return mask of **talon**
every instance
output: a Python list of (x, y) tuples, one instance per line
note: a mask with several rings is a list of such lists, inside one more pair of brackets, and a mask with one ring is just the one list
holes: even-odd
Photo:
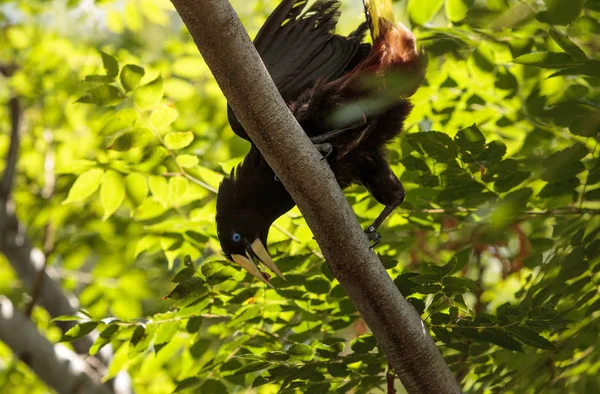
[(322, 157), (321, 161), (325, 160), (330, 156), (333, 151), (333, 146), (329, 143), (317, 143), (319, 144), (315, 144), (315, 146), (320, 153), (321, 153), (323, 157)]
[(377, 245), (379, 244), (382, 238), (380, 234), (378, 233), (376, 228), (372, 225), (371, 225), (364, 231), (369, 241), (373, 242), (369, 248), (372, 249)]

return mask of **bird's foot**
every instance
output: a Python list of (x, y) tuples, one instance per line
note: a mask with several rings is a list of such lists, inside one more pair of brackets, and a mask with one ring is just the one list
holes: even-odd
[(370, 247), (370, 249), (374, 248), (381, 240), (382, 238), (380, 234), (378, 233), (376, 228), (372, 225), (371, 225), (364, 231), (369, 241), (373, 242)]
[(321, 153), (323, 157), (321, 160), (326, 160), (330, 156), (333, 151), (333, 147), (331, 143), (319, 143), (315, 144), (315, 146), (320, 153)]

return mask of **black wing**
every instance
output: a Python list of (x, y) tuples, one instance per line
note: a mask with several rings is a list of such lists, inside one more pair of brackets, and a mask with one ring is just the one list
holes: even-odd
[[(302, 14), (308, 0), (284, 0), (269, 17), (258, 33), (254, 41), (255, 46), (273, 80), (285, 101), (288, 102), (297, 98), (303, 89), (321, 79), (334, 79), (341, 75), (358, 51), (360, 43), (366, 29), (366, 24), (362, 24), (357, 30), (348, 37), (343, 37), (334, 33), (339, 15), (339, 0), (317, 0), (308, 11)], [(250, 140), (243, 128), (228, 104), (228, 118), (233, 131), (242, 138)]]

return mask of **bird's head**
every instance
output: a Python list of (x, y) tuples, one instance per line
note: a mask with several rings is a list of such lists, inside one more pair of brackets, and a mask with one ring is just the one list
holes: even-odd
[(239, 265), (258, 279), (270, 286), (268, 275), (261, 271), (256, 263), (261, 263), (283, 279), (285, 279), (281, 272), (273, 261), (266, 248), (269, 228), (274, 219), (261, 210), (261, 201), (251, 194), (260, 186), (255, 183), (247, 190), (243, 183), (239, 183), (232, 172), (232, 177), (226, 178), (220, 183), (217, 199), (217, 210), (216, 217), (217, 231), (222, 250), (226, 257)]

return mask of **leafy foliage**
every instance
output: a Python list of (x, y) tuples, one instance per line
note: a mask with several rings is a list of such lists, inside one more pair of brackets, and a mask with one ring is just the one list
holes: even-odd
[[(236, 138), (227, 123), (224, 98), (187, 34), (176, 22), (168, 1), (126, 2), (124, 9), (108, 0), (92, 6), (105, 12), (102, 25), (90, 22), (95, 16), (74, 1), (68, 2), (68, 14), (89, 30), (63, 29), (43, 21), (57, 20), (59, 13), (46, 2), (18, 2), (0, 6), (0, 64), (14, 63), (18, 68), (12, 77), (0, 77), (0, 150), (7, 151), (10, 122), (6, 103), (13, 94), (22, 98), (25, 123), (14, 201), (31, 241), (48, 255), (50, 275), (78, 297), (86, 316), (64, 317), (80, 323), (62, 335), (44, 310), (36, 307), (32, 319), (51, 340), (71, 341), (95, 329), (98, 333), (91, 355), (110, 343), (117, 350), (106, 379), (127, 368), (138, 392), (241, 392), (253, 386), (259, 392), (365, 392), (386, 386), (387, 362), (340, 285), (331, 275), (305, 222), (296, 208), (277, 221), (270, 235), (271, 251), (288, 281), (273, 278), (270, 290), (221, 256), (214, 226), (215, 192), (221, 179), (247, 151), (247, 143)], [(596, 1), (414, 1), (397, 2), (398, 15), (405, 15), (431, 58), (425, 84), (413, 97), (414, 109), (399, 143), (389, 146), (393, 167), (407, 189), (407, 199), (382, 229), (383, 243), (376, 249), (399, 290), (418, 311), (465, 392), (599, 392), (598, 365), (600, 234), (600, 134), (600, 4)], [(21, 362), (0, 372), (3, 392), (25, 387), (36, 393), (46, 389)], [(255, 34), (275, 2), (233, 2), (251, 34)], [(371, 222), (381, 209), (361, 187), (353, 187), (346, 194), (363, 226)], [(24, 289), (4, 259), (0, 257), (0, 290), (22, 306)], [(360, 2), (345, 1), (343, 14), (360, 16)], [(15, 363), (7, 347), (0, 346), (0, 355), (5, 363)], [(341, 28), (348, 32), (355, 23), (342, 20)]]

